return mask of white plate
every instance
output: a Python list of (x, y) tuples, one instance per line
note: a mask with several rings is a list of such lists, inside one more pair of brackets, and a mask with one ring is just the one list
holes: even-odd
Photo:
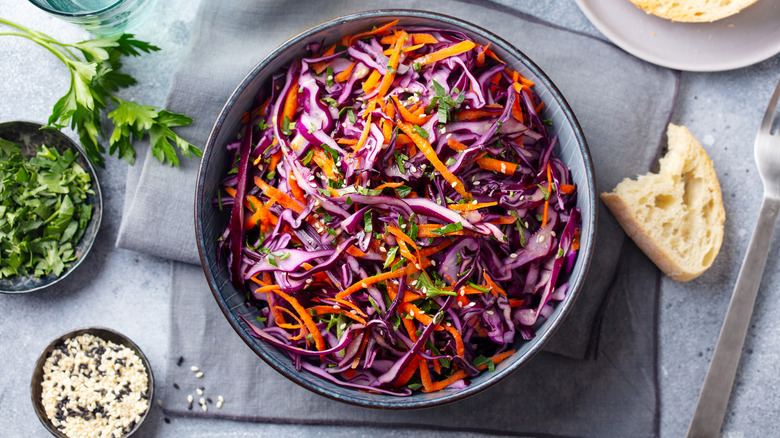
[(780, 0), (761, 0), (736, 15), (711, 23), (680, 23), (647, 14), (626, 0), (576, 0), (577, 4), (589, 20), (608, 38), (618, 46), (635, 56), (657, 65), (687, 71), (720, 71), (740, 68), (754, 64), (780, 53)]

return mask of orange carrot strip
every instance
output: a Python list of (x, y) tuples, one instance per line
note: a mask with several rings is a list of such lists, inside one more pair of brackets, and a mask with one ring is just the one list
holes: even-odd
[(286, 300), (296, 311), (314, 339), (317, 350), (321, 351), (325, 349), (325, 342), (319, 330), (313, 320), (309, 312), (293, 297), (280, 290), (273, 292), (278, 296)]
[(492, 117), (496, 117), (501, 115), (501, 111), (475, 110), (471, 110), (467, 109), (459, 112), (456, 116), (456, 121), (472, 121), (484, 118)]
[(335, 180), (337, 179), (334, 171), (335, 165), (332, 159), (326, 152), (319, 148), (315, 148), (312, 159), (325, 173), (328, 178)]
[[(442, 237), (442, 235), (433, 233), (433, 230), (442, 227), (438, 226), (434, 228), (419, 228), (418, 233), (418, 238), (431, 238)], [(475, 233), (467, 230), (458, 230), (456, 231), (449, 232), (443, 235), (446, 236), (452, 236), (471, 235)]]
[(345, 70), (334, 76), (334, 80), (337, 82), (343, 82), (349, 79), (350, 76), (356, 64), (356, 62), (352, 62)]
[(489, 48), (490, 44), (489, 42), (487, 45), (483, 47), (483, 50), (478, 53), (476, 60), (476, 67), (480, 67), (484, 66), (485, 60), (485, 51)]
[(255, 177), (254, 182), (265, 194), (274, 198), (284, 207), (294, 211), (300, 214), (305, 207), (295, 199), (283, 192), (282, 192), (274, 187), (270, 186), (259, 177)]
[[(461, 370), (459, 370), (444, 380), (430, 383), (429, 387), (425, 387), (424, 381), (424, 392), (431, 392), (441, 390), (461, 379), (468, 377), (468, 374)], [(500, 353), (489, 358), (494, 364), (498, 364), (515, 353), (515, 350), (507, 350), (506, 352)], [(482, 370), (488, 368), (488, 364), (484, 364), (477, 366), (477, 369)]]
[(469, 202), (471, 203), (455, 204), (449, 204), (448, 207), (449, 209), (459, 211), (471, 211), (494, 206), (498, 204), (497, 202), (493, 202), (477, 203)]
[(370, 31), (363, 32), (352, 36), (347, 36), (342, 40), (344, 44), (343, 45), (348, 47), (352, 45), (356, 40), (370, 36), (379, 34), (384, 32), (390, 29), (395, 26), (399, 21), (396, 19), (384, 25), (374, 29)]
[(492, 293), (492, 291), (494, 291), (506, 296), (507, 294), (505, 290), (498, 285), (490, 278), (485, 270), (483, 270), (483, 276), (486, 282), (490, 288)]
[(499, 62), (503, 64), (506, 64), (506, 62), (505, 62), (498, 57), (494, 52), (486, 47), (484, 50), (485, 50), (486, 55)]
[(513, 308), (522, 306), (525, 302), (525, 300), (521, 299), (510, 299), (512, 298), (508, 299), (509, 305)]
[(418, 33), (414, 33), (416, 34), (411, 34), (413, 40), (413, 44), (434, 44), (440, 42), (430, 34)]
[(418, 338), (416, 333), (416, 329), (412, 321), (404, 317), (402, 317), (402, 322), (410, 338), (413, 342), (416, 342)]
[(380, 82), (381, 74), (376, 70), (372, 70), (371, 74), (368, 77), (363, 83), (362, 86), (363, 91), (367, 94), (374, 90)]
[(460, 142), (454, 139), (450, 138), (448, 141), (448, 146), (454, 150), (459, 151), (465, 150), (469, 147)]
[(324, 314), (339, 314), (354, 320), (362, 324), (367, 324), (366, 320), (344, 309), (334, 307), (330, 306), (320, 305), (322, 306), (313, 306), (309, 308), (310, 311), (314, 310), (318, 316)]
[(421, 257), (426, 258), (433, 254), (435, 254), (441, 251), (450, 245), (453, 242), (446, 240), (438, 245), (434, 247), (423, 248), (420, 252)]
[[(400, 50), (404, 53), (406, 53), (414, 51), (420, 48), (424, 47), (424, 44), (417, 44), (403, 48)], [(393, 52), (393, 48), (392, 47), (383, 51), (383, 54), (387, 56), (391, 56)]]
[[(312, 68), (318, 75), (325, 71), (330, 62), (319, 62), (312, 65)], [(329, 56), (335, 53), (336, 44), (334, 44), (324, 51), (321, 56)]]
[(517, 164), (509, 162), (486, 157), (484, 157), (476, 160), (477, 165), (482, 168), (486, 170), (496, 171), (506, 175), (513, 175), (517, 168)]
[(512, 114), (515, 119), (521, 123), (524, 123), (524, 118), (521, 107), (520, 106), (519, 99), (515, 99), (513, 102), (512, 107)]
[(375, 188), (375, 190), (382, 190), (382, 189), (390, 187), (391, 188), (395, 188), (400, 186), (404, 184), (403, 182), (388, 182), (380, 185)]
[(561, 184), (558, 188), (560, 192), (564, 194), (568, 194), (573, 193), (575, 189), (575, 185), (565, 184)]
[(413, 123), (417, 125), (423, 125), (429, 120), (432, 115), (427, 116), (423, 117), (418, 116), (411, 112), (407, 109), (400, 103), (395, 95), (391, 97), (396, 104), (398, 108), (399, 113), (403, 119), (408, 122)]
[(269, 164), (268, 168), (268, 172), (275, 172), (279, 162), (280, 162), (282, 157), (282, 153), (283, 152), (279, 151), (278, 152), (272, 155)]
[(389, 279), (396, 278), (406, 275), (409, 269), (405, 268), (402, 268), (392, 272), (384, 272), (361, 280), (344, 290), (335, 295), (337, 299), (342, 299), (356, 292), (369, 286)]
[(424, 359), (420, 361), (419, 366), (421, 378), (423, 385), (423, 391), (428, 392), (433, 391), (433, 384), (427, 364), (427, 360)]
[(573, 251), (577, 251), (579, 249), (580, 245), (580, 232), (578, 228), (576, 231), (575, 229), (574, 237), (572, 243), (571, 248)]
[(549, 192), (552, 188), (552, 184), (551, 169), (548, 163), (546, 170), (548, 185), (547, 184), (548, 195), (545, 200), (543, 212), (543, 217), (541, 226), (544, 227), (546, 224), (548, 216), (549, 200), (550, 194)]
[(395, 79), (396, 71), (398, 67), (400, 59), (401, 50), (405, 42), (407, 35), (405, 31), (400, 31), (398, 39), (393, 47), (393, 51), (388, 62), (387, 72), (382, 79), (382, 81), (378, 89), (377, 98), (382, 99), (389, 89), (394, 79)]
[(307, 202), (306, 197), (303, 191), (299, 185), (297, 180), (291, 171), (288, 178), (288, 182), (289, 186), (294, 198), (302, 204), (306, 205)]
[[(299, 78), (295, 77), (289, 89), (284, 103), (282, 116), (287, 118), (290, 122), (294, 120), (295, 113), (298, 108), (298, 79)], [(280, 119), (279, 123), (282, 121)]]
[(428, 141), (419, 135), (415, 130), (412, 125), (407, 122), (402, 122), (397, 126), (408, 136), (409, 136), (426, 157), (433, 165), (435, 169), (439, 171), (446, 181), (463, 197), (467, 199), (472, 199), (473, 197), (470, 193), (466, 191), (463, 182), (448, 169), (437, 156), (436, 152)]
[(356, 152), (360, 150), (367, 140), (371, 125), (372, 125), (372, 119), (369, 112), (369, 116), (365, 123), (365, 125), (357, 144), (354, 147), (354, 151)]
[(406, 385), (408, 382), (414, 375), (418, 367), (418, 365), (421, 359), (420, 356), (415, 356), (410, 362), (407, 366), (405, 370), (400, 374), (395, 382), (395, 386), (397, 387)]
[(401, 256), (406, 258), (407, 259), (412, 263), (418, 263), (417, 257), (414, 256), (409, 250), (407, 244), (403, 240), (399, 240), (398, 243), (399, 248)]
[(489, 221), (489, 222), (494, 224), (501, 225), (511, 224), (515, 222), (516, 220), (517, 219), (511, 216), (501, 216), (500, 218), (493, 220)]
[(305, 335), (306, 331), (305, 325), (303, 323), (297, 316), (288, 309), (280, 306), (273, 306), (277, 312), (282, 312), (277, 314), (285, 313), (291, 316), (298, 323), (297, 325), (288, 323), (284, 320), (282, 314), (282, 324), (277, 320), (277, 325), (282, 328), (289, 330), (294, 330), (299, 329), (302, 331), (298, 334), (300, 335), (288, 337), (288, 339), (295, 340), (301, 339)]
[(449, 57), (458, 55), (473, 49), (476, 45), (475, 43), (469, 40), (465, 40), (455, 44), (423, 56), (418, 59), (414, 62), (420, 65), (424, 65), (444, 59)]

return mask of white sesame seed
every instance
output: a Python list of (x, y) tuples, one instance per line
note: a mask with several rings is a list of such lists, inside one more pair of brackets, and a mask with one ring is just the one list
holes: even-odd
[(458, 301), (458, 307), (462, 307), (461, 308), (463, 307), (463, 303), (462, 301)]
[(468, 304), (467, 307), (474, 307), (476, 304), (476, 302), (472, 302)]
[(537, 242), (540, 243), (544, 242), (545, 238), (546, 237), (542, 234), (540, 234), (537, 238)]
[(208, 408), (206, 404), (202, 404), (201, 407), (203, 412), (207, 412), (208, 410)]
[(434, 260), (430, 260), (431, 266), (435, 266), (434, 267), (436, 266), (436, 261)]
[(409, 166), (409, 170), (413, 173), (416, 173), (417, 172), (417, 168), (413, 165), (410, 164)]
[(507, 169), (505, 164), (503, 163), (501, 163), (500, 168), (502, 173), (505, 173)]
[(551, 236), (555, 237), (556, 235), (555, 231), (551, 231)]
[(197, 373), (196, 373), (195, 377), (198, 378), (202, 378), (204, 375), (205, 374), (201, 371)]
[(200, 369), (196, 366), (191, 366), (190, 369), (192, 372), (198, 372), (199, 370)]
[(418, 283), (418, 280), (415, 280), (410, 284), (414, 287), (416, 287)]
[(217, 399), (219, 403), (220, 402), (224, 402), (224, 397), (222, 395), (218, 395)]
[(519, 256), (518, 255), (517, 253), (511, 253), (509, 256), (510, 258), (515, 259)]
[(413, 317), (415, 313), (414, 314), (414, 310), (410, 310), (409, 314)]
[(465, 288), (461, 288), (463, 289), (460, 289), (459, 294), (461, 296), (465, 296)]
[(313, 283), (313, 279), (311, 278), (307, 278), (309, 279), (306, 279), (305, 283), (308, 284), (309, 284)]
[(192, 403), (194, 399), (193, 395), (191, 394), (190, 393), (187, 397), (187, 399), (188, 403)]
[(310, 183), (310, 185), (312, 188), (316, 188), (319, 186), (315, 183)]
[(350, 313), (354, 315), (357, 315), (357, 310), (353, 309), (349, 311), (351, 312)]
[(204, 405), (206, 404), (206, 401), (204, 397), (200, 397), (198, 402), (199, 404)]
[(427, 288), (423, 286), (421, 289), (421, 291), (423, 294), (427, 294)]
[(481, 182), (479, 181), (473, 181), (473, 185), (476, 186), (480, 186), (481, 184)]
[(219, 398), (216, 404), (216, 406), (218, 409), (222, 409), (221, 408), (224, 402), (224, 400), (221, 400)]
[(361, 286), (364, 288), (368, 288), (368, 284), (364, 282), (361, 282)]
[(162, 408), (162, 401), (158, 399), (156, 402), (157, 406), (161, 408)]
[(339, 304), (335, 304), (332, 306), (336, 309), (340, 309), (341, 308)]
[(471, 202), (474, 206), (475, 205), (479, 203), (478, 202), (476, 199)]
[(421, 267), (419, 263), (417, 263), (416, 265), (415, 263), (415, 268), (419, 270), (420, 268), (421, 270)]
[(387, 252), (387, 249), (385, 247), (381, 246), (380, 245), (379, 250), (380, 252), (385, 253)]
[(203, 395), (204, 392), (203, 391), (201, 388), (197, 388), (196, 391), (198, 395)]
[(457, 181), (453, 181), (451, 184), (452, 187), (455, 188), (456, 188), (458, 184), (457, 185)]
[(490, 315), (494, 315), (494, 311), (490, 310), (489, 310), (485, 312), (487, 313), (486, 314)]
[(308, 181), (313, 181), (315, 180), (315, 176), (314, 175), (310, 175), (308, 178)]
[(425, 311), (422, 309), (420, 309), (419, 312), (421, 314), (425, 314)]

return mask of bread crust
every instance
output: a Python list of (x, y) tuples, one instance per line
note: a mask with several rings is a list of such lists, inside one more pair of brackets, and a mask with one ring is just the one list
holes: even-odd
[(736, 14), (745, 8), (753, 4), (759, 0), (629, 0), (636, 6), (648, 13), (673, 21), (682, 22), (713, 22)]
[[(689, 281), (701, 275), (711, 266), (720, 249), (723, 240), (725, 216), (720, 186), (712, 162), (700, 144), (685, 127), (670, 124), (668, 128), (669, 150), (660, 162), (661, 168), (658, 174), (641, 175), (635, 180), (625, 179), (610, 193), (602, 193), (600, 197), (638, 247), (668, 276), (677, 281)], [(658, 199), (668, 199), (666, 206), (657, 204)], [(690, 235), (687, 230), (695, 230)]]

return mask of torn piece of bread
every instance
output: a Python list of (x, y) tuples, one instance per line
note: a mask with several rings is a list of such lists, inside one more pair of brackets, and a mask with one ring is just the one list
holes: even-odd
[(601, 198), (628, 234), (651, 260), (667, 275), (676, 281), (686, 281), (696, 278), (711, 266), (720, 249), (724, 232), (725, 213), (719, 183), (711, 161), (700, 144), (685, 127), (669, 124), (667, 132), (669, 148), (667, 153), (660, 161), (660, 170), (658, 174), (650, 173), (638, 176), (636, 180), (625, 179), (610, 193), (602, 193)]
[(674, 21), (685, 22), (711, 22), (722, 19), (735, 14), (756, 2), (758, 0), (629, 0), (635, 5), (649, 14), (651, 14)]

